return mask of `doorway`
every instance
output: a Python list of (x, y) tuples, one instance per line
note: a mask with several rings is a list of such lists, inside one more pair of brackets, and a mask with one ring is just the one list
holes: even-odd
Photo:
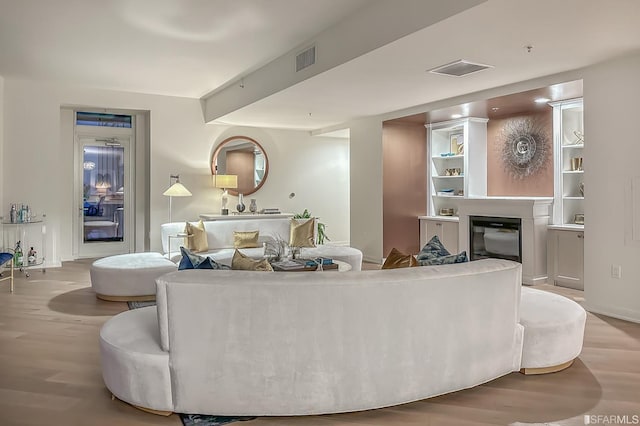
[(133, 166), (134, 162), (134, 134), (132, 128), (117, 128), (83, 125), (77, 119), (76, 132), (75, 179), (74, 198), (78, 213), (75, 217), (74, 236), (75, 253), (78, 258), (97, 257), (134, 252), (134, 229), (133, 212), (135, 207)]

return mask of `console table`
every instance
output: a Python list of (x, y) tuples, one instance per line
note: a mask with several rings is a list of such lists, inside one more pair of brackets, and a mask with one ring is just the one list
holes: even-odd
[(199, 215), (200, 219), (208, 221), (218, 221), (239, 220), (266, 219), (290, 218), (295, 215), (291, 213), (269, 214), (247, 213), (224, 215), (217, 214), (211, 213), (204, 213)]

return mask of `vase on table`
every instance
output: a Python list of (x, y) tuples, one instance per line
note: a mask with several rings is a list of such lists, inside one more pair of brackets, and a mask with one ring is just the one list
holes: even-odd
[(257, 211), (257, 206), (256, 199), (251, 199), (249, 207), (249, 211), (252, 213), (256, 213)]
[(245, 208), (245, 205), (243, 201), (243, 194), (239, 194), (238, 199), (238, 203), (236, 207), (237, 211), (241, 213), (244, 212)]

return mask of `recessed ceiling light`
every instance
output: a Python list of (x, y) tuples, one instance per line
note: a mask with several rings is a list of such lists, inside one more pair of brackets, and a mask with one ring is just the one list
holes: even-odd
[(451, 117), (453, 119), (457, 119), (462, 117), (462, 114), (452, 114)]
[(550, 101), (550, 99), (546, 98), (538, 98), (533, 101), (536, 103), (546, 103)]

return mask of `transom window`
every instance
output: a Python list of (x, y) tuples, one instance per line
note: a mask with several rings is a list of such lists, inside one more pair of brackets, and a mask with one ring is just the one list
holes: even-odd
[(84, 112), (76, 112), (76, 125), (90, 126), (107, 127), (132, 128), (132, 118), (130, 115), (108, 114), (104, 113)]

